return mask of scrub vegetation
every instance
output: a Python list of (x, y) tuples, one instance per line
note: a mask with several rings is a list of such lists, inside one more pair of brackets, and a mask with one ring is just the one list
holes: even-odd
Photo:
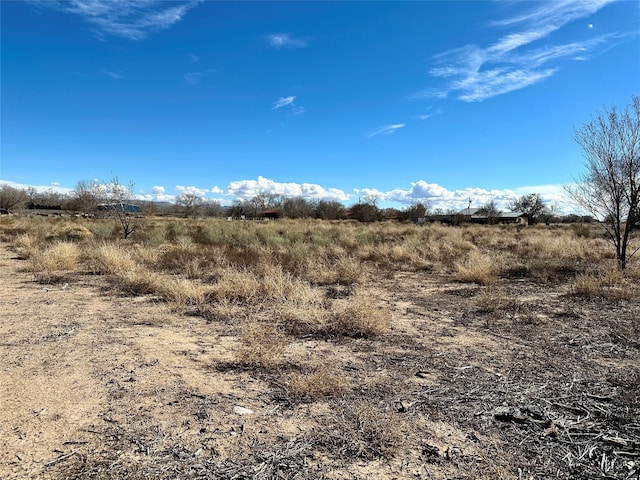
[[(69, 406), (71, 394), (24, 401), (15, 409), (2, 409), (1, 430), (12, 431), (0, 459), (0, 478), (330, 478), (621, 478), (638, 473), (640, 370), (636, 360), (640, 351), (640, 266), (632, 259), (624, 271), (596, 224), (419, 226), (408, 222), (359, 223), (354, 221), (282, 220), (260, 222), (145, 217), (124, 240), (118, 219), (6, 216), (1, 218), (4, 322), (0, 359), (7, 366), (1, 383), (12, 386), (14, 394), (34, 399), (45, 378), (59, 383), (57, 392), (81, 391)], [(62, 421), (62, 433), (34, 440), (32, 408), (47, 408), (37, 418), (40, 430), (55, 432)], [(46, 365), (64, 355), (55, 368)]]

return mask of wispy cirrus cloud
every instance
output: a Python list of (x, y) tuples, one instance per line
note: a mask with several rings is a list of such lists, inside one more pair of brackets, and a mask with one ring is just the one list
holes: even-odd
[(177, 2), (168, 2), (160, 0), (117, 0), (35, 0), (31, 2), (41, 8), (50, 8), (67, 13), (78, 15), (91, 25), (99, 37), (114, 36), (136, 40), (142, 40), (150, 34), (170, 27), (182, 19), (190, 9), (198, 4), (200, 0), (193, 0)]
[(184, 74), (185, 82), (189, 85), (195, 85), (201, 82), (205, 78), (211, 75), (217, 71), (214, 69), (208, 69), (208, 70), (197, 72), (191, 72)]
[(303, 48), (308, 45), (306, 41), (295, 37), (289, 33), (273, 33), (266, 36), (270, 46), (277, 49), (284, 48)]
[(378, 135), (389, 135), (395, 133), (398, 129), (406, 127), (404, 123), (400, 123), (398, 124), (394, 124), (383, 126), (372, 132), (368, 135), (369, 139)]
[[(523, 14), (491, 23), (491, 27), (510, 30), (488, 46), (468, 45), (441, 53), (435, 57), (435, 65), (429, 72), (434, 78), (446, 79), (445, 85), (420, 92), (419, 96), (443, 98), (453, 94), (459, 99), (468, 102), (480, 102), (498, 95), (521, 89), (542, 81), (556, 74), (560, 68), (557, 63), (550, 62), (562, 59), (584, 60), (599, 47), (610, 42), (616, 36), (612, 34), (592, 37), (591, 28), (585, 29), (584, 38), (569, 42), (552, 43), (552, 34), (571, 22), (588, 17), (615, 0), (559, 0), (554, 2), (527, 4), (533, 6)], [(544, 45), (539, 42), (544, 39)]]
[(294, 115), (301, 115), (305, 111), (304, 107), (300, 106), (295, 103), (296, 96), (288, 96), (286, 97), (282, 97), (277, 100), (274, 104), (272, 108), (274, 110), (279, 109), (285, 107), (290, 107), (290, 112)]
[(427, 113), (423, 114), (416, 115), (414, 118), (421, 120), (426, 120), (442, 113), (442, 110), (440, 109), (433, 110), (431, 106), (427, 108)]
[(117, 80), (124, 79), (124, 74), (118, 71), (105, 70), (105, 74), (106, 74), (112, 78)]
[(278, 109), (289, 105), (293, 105), (295, 101), (296, 96), (289, 96), (285, 97), (282, 97), (277, 100), (274, 104), (273, 109)]

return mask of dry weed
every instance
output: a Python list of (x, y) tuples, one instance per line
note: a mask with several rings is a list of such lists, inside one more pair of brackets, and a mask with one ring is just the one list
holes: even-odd
[(54, 283), (63, 279), (65, 273), (76, 270), (78, 266), (80, 257), (80, 250), (77, 244), (63, 241), (59, 241), (41, 250), (38, 250), (30, 256), (28, 270), (32, 272), (38, 281), (42, 283)]
[(157, 293), (164, 299), (178, 308), (195, 307), (201, 307), (206, 301), (209, 290), (209, 287), (188, 279), (179, 277), (168, 277), (157, 277), (157, 283), (154, 285)]
[(334, 454), (349, 458), (355, 457), (369, 460), (377, 458), (390, 458), (394, 456), (403, 444), (404, 432), (404, 423), (397, 413), (387, 406), (375, 404), (371, 401), (360, 400), (353, 403), (346, 403), (335, 409), (336, 413), (333, 417), (329, 419), (330, 424), (318, 432), (318, 444)]
[(78, 241), (91, 238), (93, 237), (93, 232), (86, 227), (82, 225), (72, 224), (68, 224), (57, 227), (53, 233), (49, 237), (49, 238), (62, 240), (67, 241)]
[(239, 364), (248, 367), (252, 367), (273, 368), (282, 363), (286, 346), (287, 345), (285, 337), (276, 324), (263, 323), (253, 320), (251, 320), (242, 326), (240, 337), (240, 346), (237, 352), (236, 359)]
[(456, 279), (461, 282), (476, 283), (482, 285), (489, 285), (494, 284), (497, 280), (496, 274), (498, 269), (494, 260), (489, 256), (478, 252), (474, 252), (469, 255), (467, 259), (457, 264), (457, 268)]
[(12, 248), (16, 253), (20, 259), (28, 259), (35, 254), (38, 250), (39, 246), (41, 242), (37, 238), (31, 234), (27, 233), (22, 233), (15, 237), (13, 241)]
[(163, 288), (163, 279), (157, 274), (148, 270), (140, 265), (137, 269), (119, 272), (115, 274), (113, 279), (117, 287), (122, 291), (129, 294), (155, 294), (161, 292)]
[(112, 274), (123, 275), (127, 272), (135, 271), (139, 266), (132, 256), (131, 249), (119, 243), (104, 243), (99, 245), (88, 253), (89, 257), (87, 261), (90, 268), (94, 273), (103, 274)]
[(637, 290), (633, 284), (629, 284), (622, 272), (615, 268), (612, 268), (600, 274), (585, 274), (577, 275), (570, 286), (570, 293), (576, 296), (585, 297), (590, 299), (599, 298), (605, 298), (611, 300), (627, 300), (637, 296)]
[(294, 401), (312, 401), (322, 397), (331, 397), (341, 395), (346, 390), (348, 383), (344, 376), (324, 369), (318, 369), (309, 373), (294, 372), (289, 375), (287, 386), (288, 392)]
[(372, 297), (364, 295), (356, 295), (348, 299), (338, 300), (335, 301), (333, 315), (327, 327), (329, 332), (334, 334), (341, 335), (359, 337), (375, 337), (383, 334), (388, 330), (390, 321), (390, 314), (386, 308), (380, 306), (376, 300)]

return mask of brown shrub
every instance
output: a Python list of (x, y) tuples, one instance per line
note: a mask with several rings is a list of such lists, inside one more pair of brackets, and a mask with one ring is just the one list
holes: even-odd
[(289, 375), (287, 386), (288, 393), (294, 401), (309, 400), (314, 400), (323, 397), (330, 397), (340, 395), (344, 392), (347, 387), (348, 381), (341, 375), (324, 369), (306, 373), (295, 372)]
[(30, 255), (28, 270), (33, 273), (37, 281), (44, 283), (54, 283), (62, 280), (67, 272), (74, 271), (78, 266), (80, 255), (80, 250), (77, 244), (69, 242), (59, 241), (41, 250), (38, 250)]
[(329, 418), (329, 425), (316, 433), (318, 444), (334, 454), (338, 453), (345, 458), (354, 457), (370, 460), (377, 458), (389, 458), (395, 456), (403, 443), (404, 435), (403, 431), (404, 423), (398, 414), (386, 406), (374, 403), (367, 400), (360, 400), (353, 403), (345, 403), (336, 408), (333, 416)]
[(285, 337), (278, 327), (274, 324), (259, 322), (255, 320), (251, 320), (242, 326), (240, 337), (240, 346), (237, 352), (236, 359), (239, 364), (248, 367), (274, 368), (282, 362), (286, 345)]
[(388, 330), (390, 321), (390, 315), (386, 308), (379, 306), (377, 301), (371, 297), (363, 295), (356, 295), (348, 299), (336, 300), (334, 304), (333, 316), (327, 326), (329, 333), (340, 335), (359, 337), (373, 337), (381, 335)]

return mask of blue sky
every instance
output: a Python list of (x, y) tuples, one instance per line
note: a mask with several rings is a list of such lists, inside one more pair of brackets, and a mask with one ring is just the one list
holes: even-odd
[(182, 193), (194, 193), (229, 204), (233, 199), (268, 193), (340, 200), (348, 204), (373, 195), (381, 205), (401, 207), (419, 201), (443, 208), (479, 205), (493, 199), (503, 206), (514, 196), (537, 191), (560, 210), (567, 210), (562, 187), (582, 172), (582, 156), (572, 132), (604, 107), (629, 105), (640, 84), (640, 4), (636, 1), (585, 0), (462, 2), (180, 2), (162, 1), (44, 0), (27, 2), (1, 1), (1, 149), (0, 182), (65, 190), (74, 187), (78, 180), (107, 180), (116, 175), (124, 183), (133, 182), (140, 198), (170, 200)]

